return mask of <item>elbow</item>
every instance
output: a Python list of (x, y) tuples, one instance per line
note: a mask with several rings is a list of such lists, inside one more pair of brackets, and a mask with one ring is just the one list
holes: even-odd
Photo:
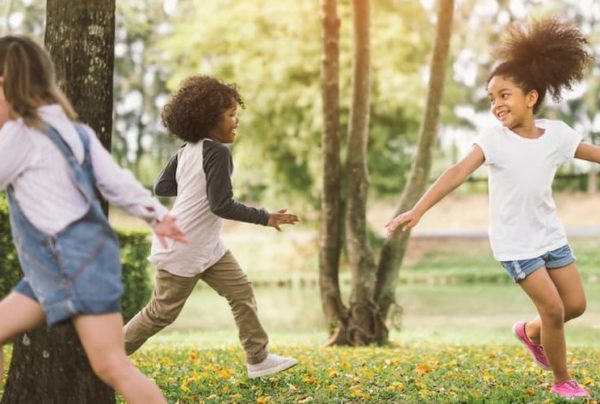
[(154, 186), (153, 190), (155, 195), (159, 196), (168, 197), (177, 196), (177, 186), (169, 186), (168, 184), (158, 183)]
[(228, 211), (229, 211), (227, 207), (223, 205), (210, 205), (210, 211), (215, 215), (225, 219), (228, 218), (228, 214), (227, 216)]

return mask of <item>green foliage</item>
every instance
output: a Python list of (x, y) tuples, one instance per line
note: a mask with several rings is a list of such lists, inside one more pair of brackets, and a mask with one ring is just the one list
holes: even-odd
[(12, 240), (10, 224), (8, 213), (8, 203), (5, 197), (1, 195), (0, 200), (0, 272), (0, 296), (5, 296), (18, 282), (21, 276), (18, 258)]
[[(184, 77), (193, 74), (210, 74), (238, 84), (248, 108), (241, 113), (240, 136), (234, 145), (236, 164), (236, 190), (250, 199), (281, 200), (304, 209), (318, 206), (322, 169), (320, 146), (322, 123), (320, 78), (321, 40), (318, 2), (267, 0), (260, 3), (219, 0), (193, 5), (182, 1), (172, 35), (160, 42), (163, 53), (163, 65), (170, 67), (175, 73), (170, 79), (168, 87), (175, 88)], [(368, 153), (374, 193), (397, 192), (402, 188), (409, 161), (410, 145), (414, 143), (425, 98), (425, 82), (421, 69), (428, 61), (431, 42), (423, 32), (433, 33), (433, 27), (420, 3), (384, 0), (373, 7), (372, 27), (373, 79), (371, 134)], [(352, 41), (350, 4), (340, 1), (339, 12), (342, 21), (340, 37), (340, 98), (341, 118), (340, 135), (344, 144), (347, 124), (352, 64)]]
[[(117, 231), (120, 245), (123, 271), (122, 280), (124, 287), (124, 293), (121, 301), (123, 315), (125, 320), (130, 318), (145, 305), (151, 295), (151, 285), (148, 275), (146, 258), (149, 252), (148, 233), (139, 231)], [(22, 275), (16, 252), (12, 241), (8, 209), (6, 198), (2, 195), (0, 199), (0, 296), (5, 296), (18, 282)]]
[[(244, 403), (252, 402), (263, 403), (313, 402), (317, 403), (350, 402), (398, 403), (477, 402), (508, 403), (554, 402), (555, 398), (550, 391), (551, 375), (537, 367), (524, 349), (515, 343), (510, 345), (444, 345), (428, 343), (405, 344), (388, 347), (340, 348), (324, 348), (311, 345), (297, 345), (277, 348), (278, 353), (297, 357), (299, 365), (266, 381), (247, 379), (242, 353), (238, 347), (206, 350), (201, 350), (194, 346), (159, 346), (142, 350), (132, 358), (135, 365), (158, 384), (169, 402)], [(600, 349), (585, 347), (570, 350), (569, 355), (573, 377), (585, 386), (594, 397), (600, 394), (600, 368), (596, 365), (600, 359)]]
[(148, 274), (148, 263), (147, 258), (149, 254), (150, 246), (148, 240), (148, 232), (144, 231), (130, 230), (118, 230), (117, 233), (119, 240), (123, 274), (122, 279), (124, 289), (124, 293), (121, 300), (122, 308), (122, 313), (125, 321), (129, 320), (133, 316), (146, 304), (150, 297), (152, 289)]

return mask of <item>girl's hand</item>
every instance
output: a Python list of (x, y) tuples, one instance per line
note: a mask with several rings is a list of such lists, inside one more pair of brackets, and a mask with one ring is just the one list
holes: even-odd
[(167, 248), (166, 238), (170, 238), (170, 239), (184, 243), (188, 243), (189, 242), (186, 236), (176, 223), (175, 224), (176, 218), (171, 215), (166, 215), (163, 219), (155, 224), (153, 228), (154, 232), (157, 236), (162, 247)]
[(412, 209), (397, 216), (385, 225), (387, 232), (387, 237), (390, 238), (394, 233), (399, 226), (402, 231), (407, 231), (411, 229), (419, 223), (421, 216), (418, 212)]
[(273, 227), (279, 231), (281, 231), (280, 224), (291, 224), (293, 225), (300, 220), (296, 215), (292, 214), (286, 213), (287, 209), (283, 209), (275, 213), (270, 213), (268, 222), (266, 226)]

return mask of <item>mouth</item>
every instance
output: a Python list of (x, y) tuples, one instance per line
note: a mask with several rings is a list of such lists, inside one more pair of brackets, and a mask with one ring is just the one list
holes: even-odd
[(509, 113), (510, 112), (506, 110), (502, 110), (502, 111), (496, 113), (497, 120), (498, 119), (502, 121)]

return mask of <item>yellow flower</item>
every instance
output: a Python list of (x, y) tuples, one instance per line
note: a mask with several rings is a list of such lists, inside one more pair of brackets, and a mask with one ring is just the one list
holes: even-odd
[(430, 365), (424, 364), (420, 364), (416, 366), (416, 370), (419, 375), (422, 375), (430, 372), (433, 370)]

